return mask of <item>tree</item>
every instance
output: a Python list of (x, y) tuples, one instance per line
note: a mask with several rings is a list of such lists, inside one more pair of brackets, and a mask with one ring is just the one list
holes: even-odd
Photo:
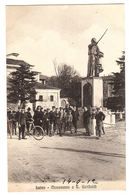
[(71, 102), (71, 105), (81, 106), (81, 76), (80, 78), (77, 74), (76, 76), (74, 76), (71, 82), (69, 93), (69, 97), (70, 97), (69, 101)]
[(116, 60), (117, 63), (120, 68), (120, 72), (113, 73), (115, 77), (114, 76), (114, 80), (113, 85), (114, 85), (113, 92), (114, 97), (109, 99), (107, 104), (109, 108), (110, 107), (113, 107), (114, 110), (123, 110), (125, 106), (125, 53), (126, 52), (122, 51), (122, 56)]
[(56, 76), (50, 78), (49, 83), (51, 85), (55, 87), (57, 87), (61, 89), (61, 97), (67, 97), (69, 100), (71, 104), (72, 101), (75, 106), (75, 104), (79, 106), (81, 101), (81, 83), (80, 81), (81, 79), (76, 71), (73, 67), (66, 64), (63, 64), (57, 65), (54, 60), (54, 64), (56, 75)]
[(14, 103), (18, 103), (20, 101), (21, 106), (25, 107), (25, 105), (28, 100), (32, 102), (34, 101), (36, 93), (35, 88), (36, 81), (35, 80), (35, 76), (37, 73), (31, 70), (32, 65), (30, 65), (27, 63), (23, 61), (22, 60), (16, 68), (16, 71), (10, 73), (8, 80), (8, 84), (9, 86), (8, 90), (9, 92), (7, 98), (8, 98), (8, 102)]
[(115, 77), (114, 82), (114, 95), (117, 96), (119, 104), (118, 104), (121, 110), (123, 110), (125, 106), (125, 53), (123, 50), (122, 55), (117, 61), (116, 59), (116, 61), (120, 68), (120, 73), (114, 73)]
[(116, 60), (117, 63), (120, 67), (121, 72), (124, 72), (125, 74), (125, 51), (122, 51), (122, 55), (119, 59), (118, 57), (118, 60)]
[(73, 69), (74, 68), (65, 64), (58, 66), (58, 87), (62, 89), (61, 92), (61, 96), (64, 97), (70, 97), (70, 93), (71, 93), (70, 91), (73, 79), (76, 75), (76, 71)]

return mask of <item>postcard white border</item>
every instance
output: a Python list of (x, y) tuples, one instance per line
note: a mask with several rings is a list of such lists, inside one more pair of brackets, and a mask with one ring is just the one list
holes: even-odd
[[(126, 192), (114, 191), (118, 194), (129, 193), (129, 182), (128, 178), (129, 168), (128, 169), (129, 161), (128, 157), (129, 143), (128, 139), (129, 137), (128, 131), (129, 123), (128, 117), (129, 115), (128, 105), (129, 99), (129, 92), (128, 88), (129, 78), (128, 73), (129, 75), (129, 57), (128, 59), (129, 53), (129, 21), (129, 4), (128, 0), (97, 0), (43, 0), (2, 0), (0, 3), (0, 133), (0, 185), (0, 193), (3, 194), (8, 194), (8, 187), (7, 182), (8, 184), (7, 166), (8, 168), (7, 161), (7, 149), (6, 128), (6, 58), (5, 60), (6, 52), (6, 29), (5, 6), (8, 5), (29, 5), (56, 4), (104, 4), (125, 3), (125, 13), (126, 41), (126, 118), (126, 123), (127, 137), (126, 139), (127, 147), (126, 151), (127, 155), (127, 179), (126, 184), (127, 182), (127, 188)], [(88, 194), (92, 192), (84, 191), (86, 192), (68, 192), (66, 193), (69, 194), (83, 194), (87, 193)], [(104, 191), (106, 192), (100, 191), (91, 193), (97, 193), (99, 194), (102, 193), (108, 194), (109, 193), (113, 193), (115, 192)], [(48, 194), (59, 194), (60, 192), (43, 192), (43, 193)], [(65, 194), (66, 192), (61, 192), (61, 193), (61, 194)], [(36, 194), (38, 193), (37, 191)]]

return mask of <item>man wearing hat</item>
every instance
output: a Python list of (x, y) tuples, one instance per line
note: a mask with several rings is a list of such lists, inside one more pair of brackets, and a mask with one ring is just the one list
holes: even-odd
[(29, 106), (26, 113), (26, 124), (27, 132), (29, 135), (29, 131), (31, 126), (30, 126), (33, 120), (32, 117), (31, 112), (31, 108)]
[(22, 135), (22, 139), (25, 139), (25, 134), (24, 136), (26, 123), (26, 118), (25, 109), (22, 108), (20, 113), (19, 114), (19, 118), (18, 122), (19, 128), (19, 141), (21, 138), (21, 133)]
[(41, 110), (41, 106), (37, 106), (37, 108), (34, 113), (33, 120), (34, 118), (34, 123), (35, 125), (42, 126), (43, 117), (42, 116)]
[(12, 125), (12, 121), (13, 115), (12, 117), (12, 112), (11, 108), (8, 108), (7, 111), (7, 130), (10, 136), (10, 139), (12, 139), (12, 127), (13, 129)]
[(105, 115), (102, 111), (102, 107), (98, 108), (97, 107), (97, 112), (95, 117), (96, 121), (96, 128), (98, 136), (101, 137), (101, 134), (104, 127), (103, 126), (103, 122), (105, 118)]
[(55, 133), (57, 124), (56, 110), (55, 106), (52, 106), (52, 109), (49, 114), (50, 124), (50, 130), (51, 128), (50, 133)]

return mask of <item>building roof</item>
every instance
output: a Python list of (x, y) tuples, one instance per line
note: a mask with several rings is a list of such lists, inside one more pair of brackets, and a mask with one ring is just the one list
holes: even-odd
[(22, 60), (19, 60), (8, 58), (7, 57), (6, 62), (8, 65), (14, 65), (12, 66), (19, 65), (29, 65), (31, 67), (35, 66), (33, 65), (31, 65), (28, 63)]
[(44, 85), (43, 83), (39, 83), (37, 82), (35, 86), (35, 89), (54, 89), (61, 90), (59, 88), (47, 85), (48, 84)]
[(46, 80), (50, 77), (44, 75), (40, 75), (39, 78), (41, 80)]
[(7, 65), (7, 69), (15, 69), (20, 66), (16, 65)]

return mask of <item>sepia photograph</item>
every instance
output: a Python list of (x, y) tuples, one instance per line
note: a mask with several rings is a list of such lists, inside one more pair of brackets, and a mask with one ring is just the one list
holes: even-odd
[(125, 87), (125, 4), (95, 4), (49, 5), (6, 5), (6, 80), (7, 102), (7, 137), (8, 159), (8, 192), (15, 192), (76, 191), (119, 190), (126, 190), (126, 126)]

